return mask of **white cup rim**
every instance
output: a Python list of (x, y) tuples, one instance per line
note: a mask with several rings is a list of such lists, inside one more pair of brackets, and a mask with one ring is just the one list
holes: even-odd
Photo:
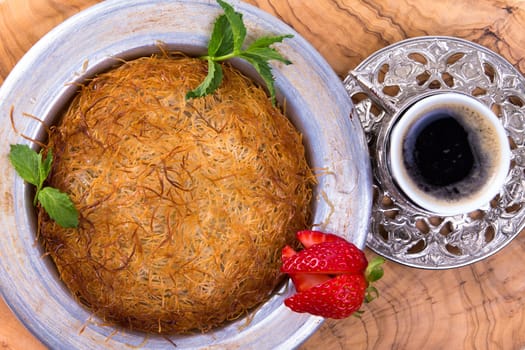
[[(499, 119), (489, 107), (473, 97), (460, 93), (446, 92), (432, 95), (422, 98), (403, 111), (391, 130), (388, 155), (389, 167), (394, 181), (402, 192), (416, 205), (430, 212), (443, 215), (454, 215), (468, 213), (478, 209), (490, 202), (499, 192), (505, 183), (510, 166), (511, 152), (505, 129)], [(482, 186), (475, 196), (470, 196), (460, 200), (451, 201), (445, 200), (438, 200), (419, 188), (409, 175), (403, 161), (403, 141), (410, 127), (421, 116), (421, 112), (439, 103), (448, 103), (466, 105), (478, 112), (491, 122), (500, 145), (499, 163), (487, 182)]]

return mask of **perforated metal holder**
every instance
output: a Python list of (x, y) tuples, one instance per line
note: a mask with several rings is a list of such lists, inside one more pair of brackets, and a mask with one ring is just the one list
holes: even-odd
[[(373, 209), (367, 244), (375, 252), (394, 261), (413, 267), (431, 269), (444, 269), (458, 267), (479, 261), (499, 251), (518, 235), (525, 226), (525, 80), (521, 73), (502, 57), (482, 46), (465, 40), (449, 37), (420, 37), (399, 42), (374, 53), (348, 74), (344, 81), (345, 88), (351, 97), (366, 134), (372, 162), (374, 179), (374, 194)], [(387, 144), (390, 131), (396, 120), (395, 115), (415, 101), (438, 91), (453, 91), (472, 96), (491, 108), (499, 118), (508, 135), (512, 153), (510, 170), (505, 183), (497, 196), (474, 212), (453, 216), (437, 216), (414, 205), (397, 187), (390, 176), (386, 156)]]

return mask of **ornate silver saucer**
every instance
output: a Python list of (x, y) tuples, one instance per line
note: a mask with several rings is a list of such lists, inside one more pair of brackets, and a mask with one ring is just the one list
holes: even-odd
[[(374, 185), (373, 211), (367, 245), (377, 253), (397, 262), (414, 267), (432, 269), (443, 269), (463, 266), (484, 259), (506, 246), (525, 226), (525, 78), (509, 62), (495, 53), (481, 46), (465, 40), (449, 37), (420, 37), (399, 42), (374, 53), (363, 62), (345, 78), (344, 85), (353, 101), (366, 134), (373, 165)], [(505, 183), (499, 194), (484, 206), (473, 212), (449, 217), (439, 217), (416, 206), (395, 186), (389, 173), (385, 154), (390, 130), (395, 121), (393, 115), (415, 101), (438, 90), (453, 91), (471, 95), (491, 108), (499, 118), (507, 133), (512, 151), (510, 170)]]

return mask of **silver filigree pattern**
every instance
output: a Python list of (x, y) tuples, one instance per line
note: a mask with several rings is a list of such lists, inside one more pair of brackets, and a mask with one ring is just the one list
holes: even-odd
[[(480, 260), (491, 255), (506, 246), (525, 227), (525, 80), (518, 70), (499, 55), (479, 45), (461, 39), (449, 37), (420, 37), (399, 42), (375, 53), (364, 61), (346, 77), (343, 83), (354, 103), (366, 134), (373, 163), (375, 195), (370, 230), (366, 244), (377, 253), (397, 262), (414, 267), (433, 269), (442, 269), (463, 266)], [(395, 121), (396, 111), (401, 111), (416, 100), (435, 92), (444, 90), (460, 92), (474, 97), (491, 108), (498, 116), (508, 135), (512, 151), (511, 167), (504, 186), (495, 198), (475, 212), (447, 217), (438, 217), (415, 206), (398, 190), (390, 175), (385, 155), (389, 132)]]

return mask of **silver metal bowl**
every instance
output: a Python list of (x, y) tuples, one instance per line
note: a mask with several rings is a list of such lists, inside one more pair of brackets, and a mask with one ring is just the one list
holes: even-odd
[[(204, 53), (214, 19), (222, 12), (212, 0), (118, 0), (103, 2), (76, 15), (54, 29), (37, 43), (17, 64), (0, 89), (1, 140), (0, 219), (3, 228), (0, 243), (0, 286), (3, 297), (25, 326), (48, 347), (54, 349), (120, 349), (130, 347), (154, 349), (172, 348), (175, 343), (178, 349), (229, 348), (287, 349), (297, 347), (322, 324), (322, 318), (292, 312), (283, 305), (283, 300), (293, 292), (293, 287), (284, 286), (263, 305), (248, 316), (205, 334), (165, 337), (132, 332), (105, 325), (75, 301), (59, 279), (53, 264), (43, 253), (35, 237), (35, 216), (30, 197), (30, 189), (15, 173), (8, 161), (9, 144), (29, 143), (12, 129), (9, 119), (11, 106), (17, 130), (30, 138), (43, 139), (44, 133), (41, 123), (22, 115), (26, 113), (39, 117), (50, 125), (76, 92), (73, 82), (81, 82), (110, 67), (115, 56), (128, 59), (151, 54), (160, 40), (170, 48), (193, 54)], [(279, 101), (286, 99), (287, 114), (299, 131), (303, 133), (310, 164), (315, 169), (325, 169), (316, 187), (313, 208), (313, 222), (319, 229), (336, 232), (364, 248), (371, 208), (372, 186), (367, 146), (359, 120), (354, 114), (352, 104), (341, 81), (324, 60), (302, 37), (284, 23), (254, 7), (237, 1), (231, 1), (235, 8), (243, 14), (250, 41), (262, 35), (294, 34), (294, 38), (285, 40), (277, 49), (294, 64), (287, 66), (273, 63)], [(236, 65), (249, 74), (255, 76), (242, 61), (234, 61)]]

